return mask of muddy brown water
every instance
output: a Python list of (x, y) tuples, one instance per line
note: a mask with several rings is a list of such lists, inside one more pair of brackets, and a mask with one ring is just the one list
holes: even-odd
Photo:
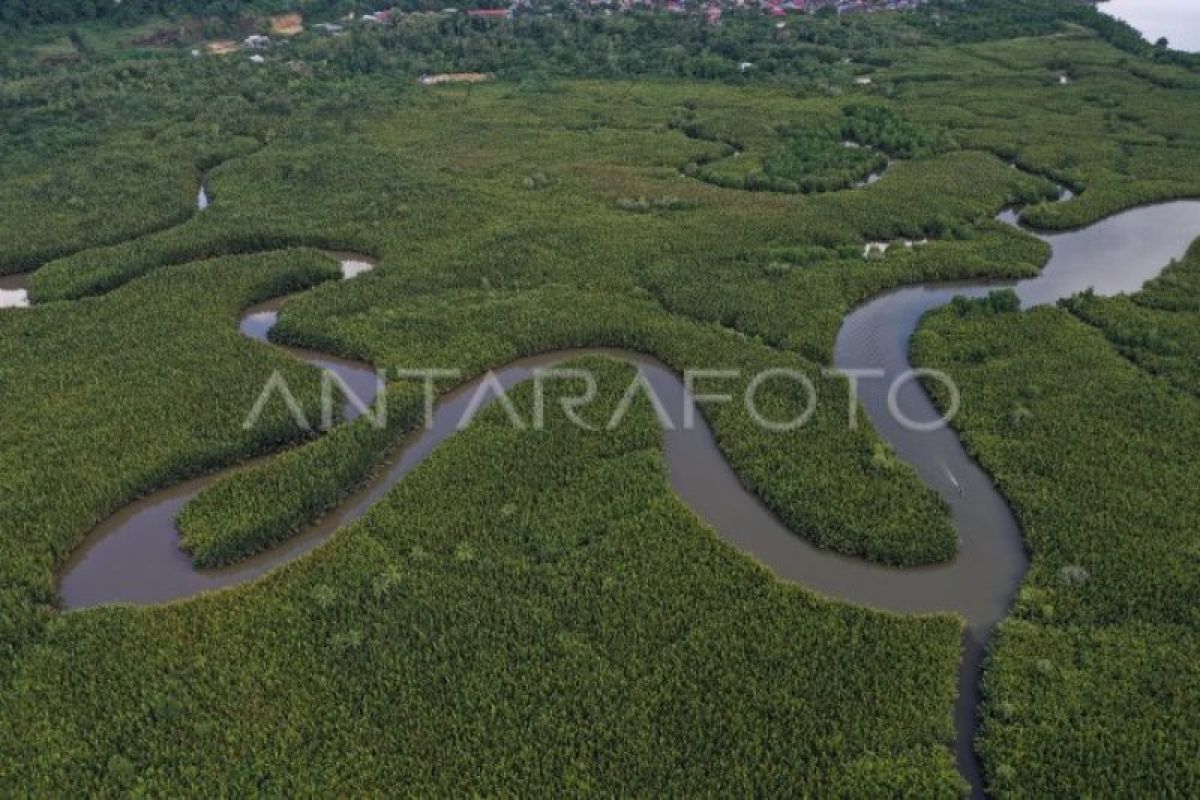
[[(1053, 255), (1040, 276), (1026, 281), (912, 285), (883, 293), (850, 312), (837, 339), (835, 362), (839, 368), (883, 368), (886, 379), (860, 382), (860, 402), (876, 431), (948, 505), (959, 540), (959, 554), (949, 563), (915, 568), (892, 568), (819, 550), (790, 531), (738, 480), (702, 419), (692, 428), (663, 426), (665, 457), (670, 483), (682, 500), (723, 538), (758, 559), (782, 579), (794, 581), (831, 598), (898, 613), (955, 612), (966, 622), (956, 715), (958, 764), (974, 795), (982, 795), (982, 782), (972, 743), (977, 730), (978, 689), (981, 660), (996, 625), (1006, 615), (1028, 565), (1019, 525), (990, 478), (966, 453), (952, 428), (917, 433), (900, 425), (886, 409), (889, 379), (909, 370), (908, 347), (920, 318), (958, 295), (980, 296), (998, 287), (1013, 286), (1026, 307), (1052, 302), (1091, 287), (1103, 295), (1137, 290), (1200, 235), (1200, 201), (1180, 201), (1126, 211), (1076, 232), (1038, 236), (1052, 245)], [(157, 604), (250, 581), (318, 546), (336, 530), (364, 515), (387, 491), (457, 432), (480, 383), (479, 378), (439, 398), (431, 426), (408, 435), (378, 476), (311, 527), (266, 552), (221, 570), (197, 570), (178, 546), (174, 517), (188, 501), (227, 471), (186, 482), (135, 501), (99, 525), (70, 556), (61, 573), (59, 592), (63, 609), (80, 609), (113, 602)], [(627, 351), (578, 348), (517, 360), (494, 373), (506, 389), (531, 378), (535, 370), (599, 352), (636, 365), (661, 399), (669, 416), (689, 401), (679, 376), (651, 357)], [(336, 371), (363, 399), (373, 398), (378, 386), (371, 367), (309, 351), (283, 348), (306, 363)], [(238, 326), (245, 336), (265, 342), (285, 297), (248, 309)], [(939, 413), (917, 382), (907, 383), (897, 401), (910, 420), (935, 420)], [(346, 279), (370, 269), (369, 259), (338, 253)], [(1015, 214), (1007, 212), (1000, 218), (1015, 224)]]
[[(1028, 565), (1020, 529), (1009, 506), (988, 475), (966, 452), (953, 429), (947, 428), (921, 433), (902, 425), (888, 409), (887, 393), (893, 379), (911, 369), (908, 357), (911, 338), (922, 317), (959, 296), (979, 297), (999, 288), (1014, 288), (1025, 308), (1049, 304), (1091, 288), (1103, 296), (1136, 291), (1174, 259), (1181, 258), (1200, 233), (1200, 201), (1179, 201), (1129, 210), (1077, 231), (1036, 235), (1052, 247), (1052, 257), (1037, 277), (1020, 281), (912, 285), (885, 292), (853, 310), (844, 321), (835, 346), (835, 365), (842, 369), (883, 368), (882, 380), (861, 382), (859, 396), (873, 427), (948, 505), (959, 540), (959, 554), (952, 564), (931, 569), (936, 578), (911, 585), (910, 603), (947, 592), (954, 601), (942, 607), (962, 613), (967, 623), (956, 708), (957, 756), (960, 771), (972, 785), (974, 796), (982, 796), (982, 782), (973, 743), (978, 726), (979, 675), (986, 648), (997, 624), (1006, 616)], [(917, 382), (909, 382), (897, 394), (896, 403), (906, 419), (932, 422), (940, 413)], [(999, 218), (1016, 226), (1017, 212), (1008, 210)], [(890, 601), (885, 607), (903, 611)], [(1074, 196), (1066, 191), (1064, 201)]]

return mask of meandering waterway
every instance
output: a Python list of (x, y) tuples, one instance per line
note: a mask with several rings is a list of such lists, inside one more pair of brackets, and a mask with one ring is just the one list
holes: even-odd
[[(1053, 302), (1092, 287), (1099, 295), (1135, 291), (1200, 236), (1200, 201), (1179, 201), (1130, 210), (1075, 232), (1037, 235), (1052, 246), (1053, 255), (1039, 277), (1017, 282), (978, 282), (906, 286), (879, 295), (853, 310), (845, 319), (837, 340), (835, 362), (838, 367), (883, 369), (885, 379), (860, 383), (860, 400), (874, 428), (948, 505), (959, 540), (959, 554), (949, 563), (916, 568), (892, 568), (820, 550), (791, 532), (738, 480), (704, 421), (692, 428), (664, 426), (665, 461), (671, 486), (691, 509), (725, 539), (761, 561), (779, 576), (833, 598), (898, 613), (956, 612), (966, 620), (957, 717), (959, 767), (978, 796), (983, 789), (972, 743), (976, 732), (980, 665), (993, 631), (1007, 613), (1028, 565), (1020, 530), (1008, 504), (984, 470), (969, 457), (952, 428), (917, 433), (899, 424), (888, 410), (887, 389), (895, 377), (912, 369), (907, 359), (911, 337), (922, 316), (960, 295), (980, 296), (999, 287), (1012, 286), (1026, 307)], [(171, 487), (129, 504), (93, 530), (62, 567), (59, 591), (62, 608), (77, 609), (113, 602), (160, 603), (250, 581), (314, 548), (339, 528), (361, 517), (393, 486), (458, 431), (481, 381), (475, 380), (441, 397), (429, 427), (409, 434), (380, 474), (308, 529), (265, 552), (222, 570), (196, 570), (178, 545), (175, 517), (185, 504), (228, 470)], [(535, 369), (602, 352), (637, 366), (668, 409), (682, 409), (688, 401), (684, 384), (674, 372), (647, 355), (625, 351), (585, 349), (553, 352), (513, 362), (495, 373), (502, 387), (512, 387), (531, 378)], [(378, 385), (372, 367), (306, 350), (282, 348), (300, 360), (336, 372), (363, 399), (373, 398)], [(285, 297), (246, 310), (238, 326), (246, 337), (265, 343)], [(900, 409), (913, 420), (934, 420), (940, 415), (917, 382), (908, 382), (897, 398)], [(368, 257), (337, 253), (347, 281), (372, 268)], [(1016, 213), (1006, 212), (999, 219), (1016, 225)]]
[[(884, 379), (860, 383), (860, 399), (874, 428), (948, 505), (959, 540), (959, 555), (950, 566), (933, 568), (930, 580), (911, 587), (912, 594), (954, 599), (944, 607), (964, 614), (967, 624), (956, 714), (959, 768), (980, 795), (981, 780), (973, 746), (979, 702), (979, 673), (985, 650), (997, 624), (1006, 616), (1028, 564), (1019, 526), (1010, 508), (986, 472), (969, 457), (952, 428), (918, 433), (901, 424), (889, 410), (887, 394), (893, 380), (911, 369), (908, 356), (911, 339), (922, 317), (960, 295), (978, 297), (1000, 288), (1013, 287), (1025, 308), (1052, 303), (1091, 288), (1102, 296), (1136, 291), (1174, 259), (1182, 257), (1200, 233), (1200, 201), (1179, 201), (1129, 210), (1077, 231), (1036, 235), (1052, 247), (1052, 257), (1037, 277), (1017, 282), (930, 283), (906, 286), (882, 293), (854, 310), (844, 320), (835, 349), (835, 365), (843, 369), (871, 368), (884, 370)], [(917, 382), (908, 382), (895, 400), (905, 419), (921, 421), (938, 420), (940, 412)], [(1007, 210), (999, 219), (1016, 226), (1017, 213)], [(902, 606), (889, 602), (884, 607), (902, 611)], [(860, 602), (872, 603), (865, 593)]]

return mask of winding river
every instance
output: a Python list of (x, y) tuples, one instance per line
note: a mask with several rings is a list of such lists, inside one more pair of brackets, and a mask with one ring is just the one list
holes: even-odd
[[(860, 382), (860, 401), (875, 429), (948, 505), (961, 547), (950, 563), (907, 569), (892, 568), (819, 550), (784, 527), (757, 497), (745, 490), (726, 461), (705, 422), (689, 430), (664, 428), (665, 460), (671, 486), (694, 512), (728, 541), (760, 560), (779, 576), (836, 599), (900, 613), (957, 612), (966, 622), (956, 715), (958, 764), (976, 796), (982, 796), (982, 782), (974, 751), (980, 667), (989, 637), (1008, 611), (1028, 565), (1020, 530), (1011, 510), (986, 473), (967, 454), (952, 428), (916, 433), (898, 424), (886, 409), (889, 379), (909, 370), (908, 343), (922, 316), (958, 295), (980, 296), (998, 287), (1013, 286), (1026, 307), (1055, 301), (1091, 287), (1103, 295), (1136, 290), (1200, 236), (1200, 201), (1179, 201), (1130, 210), (1075, 232), (1038, 236), (1052, 246), (1052, 257), (1039, 277), (1014, 283), (983, 282), (911, 285), (880, 294), (847, 315), (837, 340), (835, 363), (840, 368), (883, 368), (888, 379)], [(265, 552), (224, 569), (199, 572), (178, 546), (174, 517), (187, 502), (227, 471), (188, 481), (133, 502), (96, 527), (63, 565), (59, 590), (62, 608), (79, 609), (112, 602), (160, 603), (250, 581), (316, 547), (339, 528), (361, 517), (395, 484), (456, 433), (481, 381), (473, 381), (439, 398), (431, 427), (408, 434), (381, 474), (308, 529)], [(638, 366), (668, 410), (683, 408), (687, 391), (675, 373), (651, 357), (627, 351), (588, 349), (555, 352), (515, 361), (494, 374), (508, 388), (531, 378), (535, 369), (555, 365), (587, 354), (604, 353)], [(336, 371), (362, 398), (373, 397), (377, 385), (372, 367), (309, 351), (282, 348), (307, 363)], [(238, 322), (241, 333), (265, 343), (285, 297), (249, 309)], [(908, 382), (897, 400), (909, 419), (936, 419), (938, 413), (917, 382)], [(346, 280), (371, 268), (368, 258), (343, 253), (331, 255), (341, 262)], [(1008, 211), (999, 218), (1016, 225), (1016, 214)]]
[[(836, 340), (835, 363), (838, 368), (883, 368), (884, 380), (860, 382), (859, 398), (875, 430), (949, 506), (959, 541), (959, 556), (948, 565), (907, 571), (921, 578), (899, 594), (923, 610), (930, 610), (926, 602), (963, 614), (967, 622), (956, 712), (958, 768), (972, 785), (975, 796), (982, 796), (982, 782), (972, 740), (978, 727), (979, 676), (985, 649), (997, 624), (1006, 616), (1028, 564), (1018, 521), (987, 473), (968, 455), (951, 427), (922, 433), (899, 424), (888, 409), (887, 390), (893, 379), (911, 369), (908, 359), (910, 340), (923, 315), (961, 296), (981, 297), (998, 288), (1013, 287), (1025, 308), (1050, 304), (1088, 289), (1105, 296), (1136, 291), (1175, 259), (1181, 258), (1200, 233), (1200, 201), (1179, 201), (1129, 210), (1077, 231), (1036, 235), (1052, 247), (1052, 257), (1037, 277), (1017, 282), (930, 283), (906, 286), (882, 293), (848, 314)], [(906, 419), (921, 421), (936, 420), (940, 414), (917, 382), (908, 382), (897, 395), (896, 403)], [(882, 607), (904, 611), (900, 596), (889, 596)], [(1017, 213), (1010, 210), (999, 215), (1002, 222), (1018, 225)], [(869, 590), (852, 599), (874, 606)]]

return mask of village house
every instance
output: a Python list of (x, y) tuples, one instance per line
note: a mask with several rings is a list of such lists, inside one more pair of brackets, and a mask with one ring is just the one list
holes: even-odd
[(209, 53), (215, 55), (226, 55), (235, 52), (239, 49), (239, 45), (236, 41), (228, 40), (215, 40), (207, 43), (206, 48)]
[(437, 85), (447, 83), (474, 83), (486, 81), (494, 77), (492, 73), (455, 73), (423, 74), (417, 81), (423, 85)]
[(293, 36), (302, 32), (304, 28), (303, 19), (303, 15), (298, 13), (290, 13), (271, 17), (269, 21), (271, 32), (281, 36)]
[(490, 8), (488, 9), (470, 9), (467, 13), (469, 17), (476, 18), (499, 20), (502, 19), (511, 19), (514, 11), (510, 8)]

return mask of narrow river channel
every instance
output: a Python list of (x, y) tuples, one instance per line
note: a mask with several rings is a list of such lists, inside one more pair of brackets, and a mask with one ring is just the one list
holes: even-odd
[[(1028, 565), (1020, 529), (1011, 509), (986, 472), (968, 456), (952, 428), (919, 433), (899, 423), (889, 411), (887, 393), (892, 380), (912, 369), (909, 359), (910, 340), (923, 316), (960, 296), (980, 297), (999, 288), (1013, 287), (1025, 308), (1052, 303), (1089, 289), (1106, 296), (1136, 291), (1175, 259), (1182, 257), (1200, 233), (1200, 201), (1178, 201), (1128, 210), (1079, 231), (1036, 235), (1052, 247), (1052, 257), (1037, 277), (1017, 282), (930, 283), (907, 286), (883, 293), (852, 311), (842, 324), (835, 350), (835, 365), (842, 369), (867, 368), (884, 369), (884, 379), (860, 383), (860, 399), (874, 428), (948, 505), (959, 540), (959, 554), (951, 566), (932, 568), (937, 577), (912, 587), (913, 593), (953, 598), (942, 607), (963, 613), (967, 621), (956, 711), (957, 755), (960, 771), (972, 783), (974, 796), (982, 796), (982, 781), (973, 743), (978, 726), (979, 676), (985, 651), (997, 624), (1007, 615)], [(905, 419), (919, 421), (937, 420), (940, 412), (916, 381), (905, 384), (895, 400)], [(1007, 210), (998, 219), (1017, 226), (1017, 213)], [(903, 607), (888, 601), (883, 607), (903, 611)], [(859, 601), (874, 605), (867, 596)]]
[[(1054, 254), (1039, 277), (1014, 283), (982, 282), (907, 286), (883, 293), (853, 310), (845, 319), (837, 340), (835, 362), (838, 367), (884, 369), (884, 380), (860, 382), (860, 399), (874, 428), (948, 505), (959, 540), (958, 557), (945, 564), (903, 569), (887, 567), (817, 549), (790, 531), (737, 479), (705, 422), (691, 429), (664, 429), (665, 459), (671, 485), (686, 504), (725, 539), (760, 560), (779, 576), (836, 599), (900, 613), (956, 612), (966, 619), (956, 718), (958, 763), (975, 796), (982, 796), (982, 782), (973, 744), (976, 733), (980, 666), (994, 629), (1007, 613), (1028, 565), (1020, 530), (1008, 504), (984, 470), (968, 456), (952, 428), (919, 433), (900, 426), (887, 410), (887, 385), (909, 369), (909, 342), (922, 316), (960, 295), (980, 296), (999, 287), (1013, 286), (1025, 307), (1049, 303), (1090, 288), (1103, 295), (1137, 290), (1200, 236), (1200, 201), (1179, 201), (1129, 210), (1076, 232), (1038, 236), (1051, 245)], [(199, 572), (179, 548), (174, 517), (188, 501), (228, 470), (180, 484), (131, 503), (95, 528), (64, 564), (59, 589), (62, 608), (79, 609), (112, 602), (161, 603), (249, 581), (314, 548), (339, 528), (361, 517), (394, 485), (455, 434), (479, 384), (477, 379), (439, 398), (431, 427), (409, 434), (380, 475), (308, 529), (268, 551), (224, 569)], [(602, 352), (638, 366), (668, 408), (683, 408), (686, 389), (676, 374), (653, 358), (626, 351), (588, 349), (553, 352), (513, 362), (495, 373), (507, 388), (532, 378), (533, 370)], [(309, 351), (282, 348), (310, 365), (335, 370), (362, 398), (374, 397), (377, 382), (373, 368)], [(286, 297), (247, 310), (238, 326), (245, 336), (265, 343)], [(909, 382), (897, 400), (909, 419), (936, 419), (939, 414), (917, 382)], [(346, 280), (371, 268), (366, 257), (338, 253)], [(999, 218), (1016, 225), (1016, 215), (1008, 211)]]

